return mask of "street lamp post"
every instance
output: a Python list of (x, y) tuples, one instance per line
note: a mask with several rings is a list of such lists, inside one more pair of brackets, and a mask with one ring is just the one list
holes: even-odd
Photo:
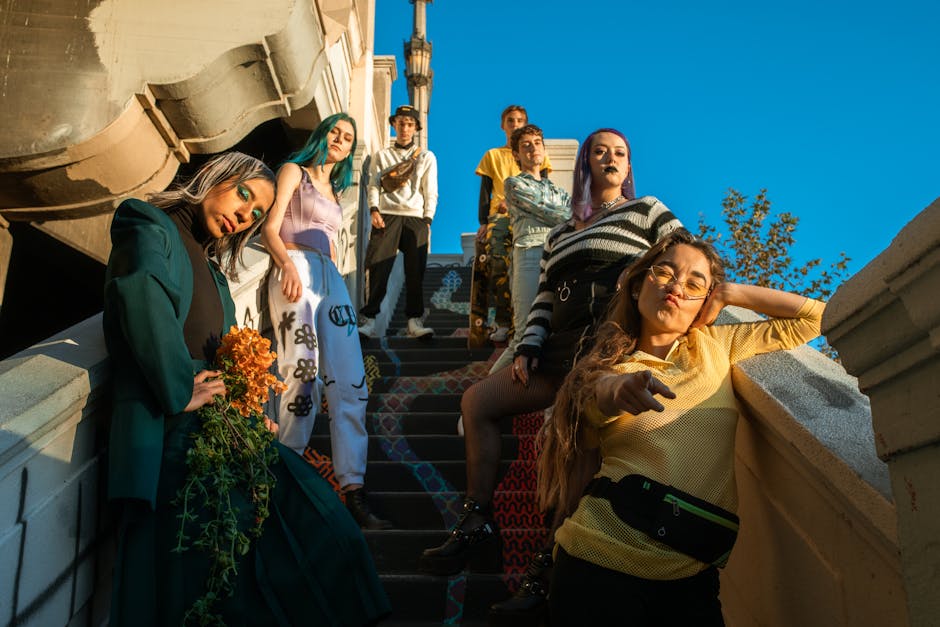
[(414, 25), (411, 40), (404, 42), (405, 72), (411, 105), (418, 110), (421, 120), (422, 129), (418, 134), (417, 140), (419, 145), (426, 148), (428, 144), (428, 116), (430, 105), (430, 97), (433, 84), (433, 70), (429, 67), (432, 54), (432, 45), (426, 36), (426, 5), (434, 0), (409, 0), (414, 6)]

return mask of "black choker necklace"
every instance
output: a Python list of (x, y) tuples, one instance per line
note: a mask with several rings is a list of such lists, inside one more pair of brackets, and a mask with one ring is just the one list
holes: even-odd
[(613, 207), (625, 199), (623, 195), (618, 195), (617, 197), (608, 201), (603, 202), (597, 207), (595, 207), (595, 210), (600, 211), (606, 211)]

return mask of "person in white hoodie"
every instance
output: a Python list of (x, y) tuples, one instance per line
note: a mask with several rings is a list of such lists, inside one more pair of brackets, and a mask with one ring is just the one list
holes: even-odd
[(366, 253), (365, 264), (369, 274), (366, 303), (360, 310), (359, 333), (366, 337), (376, 337), (375, 321), (386, 293), (388, 280), (398, 251), (403, 252), (406, 296), (407, 334), (412, 337), (431, 337), (433, 330), (422, 325), (425, 308), (422, 284), (428, 255), (430, 228), (435, 212), (438, 195), (436, 158), (432, 152), (415, 145), (415, 133), (421, 129), (419, 112), (411, 106), (403, 105), (388, 119), (396, 134), (394, 145), (372, 155), (369, 171), (368, 194), (372, 229)]

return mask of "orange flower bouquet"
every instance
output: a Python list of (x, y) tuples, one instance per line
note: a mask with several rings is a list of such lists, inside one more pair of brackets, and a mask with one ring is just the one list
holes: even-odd
[[(267, 428), (262, 406), (272, 389), (276, 395), (286, 388), (269, 370), (277, 355), (270, 351), (270, 342), (253, 329), (232, 326), (216, 353), (216, 366), (226, 387), (226, 396), (215, 396), (212, 403), (198, 410), (201, 426), (193, 435), (193, 444), (187, 454), (188, 473), (183, 487), (178, 491), (175, 503), (182, 508), (175, 552), (180, 552), (195, 548), (209, 555), (210, 567), (205, 594), (195, 602), (184, 618), (184, 624), (225, 625), (213, 611), (214, 602), (232, 594), (238, 559), (249, 551), (252, 539), (260, 536), (264, 522), (269, 514), (268, 503), (276, 480), (268, 467), (278, 459), (277, 449), (273, 446), (274, 434)], [(247, 500), (254, 511), (241, 511), (232, 503)], [(241, 497), (231, 498), (233, 492)]]

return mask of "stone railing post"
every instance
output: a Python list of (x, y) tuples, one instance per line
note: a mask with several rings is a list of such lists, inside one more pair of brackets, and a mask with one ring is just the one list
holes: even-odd
[(829, 342), (839, 351), (845, 370), (858, 377), (860, 390), (870, 397), (876, 450), (880, 458), (888, 463), (897, 514), (901, 564), (910, 613), (910, 625), (920, 626), (936, 625), (940, 612), (940, 587), (937, 580), (940, 557), (940, 449), (940, 230), (940, 198), (902, 229), (887, 249), (839, 288), (829, 303), (822, 325)]

